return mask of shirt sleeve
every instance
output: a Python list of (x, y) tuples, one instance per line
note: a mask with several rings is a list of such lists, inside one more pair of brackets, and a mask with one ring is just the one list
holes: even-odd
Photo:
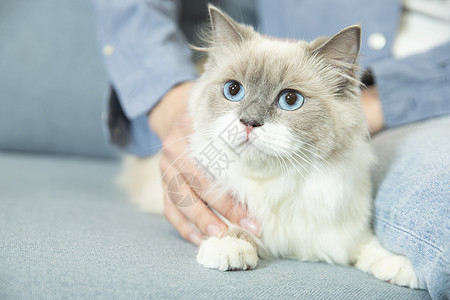
[[(97, 15), (99, 36), (110, 80), (117, 94), (123, 113), (130, 123), (126, 130), (130, 130), (128, 142), (122, 149), (140, 156), (150, 155), (158, 151), (160, 142), (157, 136), (149, 128), (146, 115), (171, 88), (180, 83), (195, 79), (197, 75), (195, 67), (192, 62), (192, 54), (182, 33), (178, 26), (178, 17), (180, 5), (180, 1), (174, 0), (94, 0), (94, 7)], [(115, 133), (110, 131), (110, 135)]]
[(422, 120), (429, 118), (442, 116), (450, 113), (450, 42), (429, 50), (426, 52), (401, 59), (395, 59), (393, 58), (374, 63), (370, 67), (377, 87), (381, 102), (384, 116), (385, 126), (388, 128)]

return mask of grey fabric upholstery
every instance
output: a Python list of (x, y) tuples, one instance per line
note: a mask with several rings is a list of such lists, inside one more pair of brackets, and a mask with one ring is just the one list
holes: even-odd
[[(398, 287), (378, 280), (355, 269), (318, 263), (307, 263), (288, 260), (262, 261), (256, 270), (243, 272), (223, 272), (207, 270), (195, 262), (196, 248), (183, 240), (163, 217), (144, 214), (126, 201), (124, 195), (112, 182), (120, 167), (118, 161), (98, 158), (116, 155), (103, 137), (100, 118), (107, 82), (96, 45), (93, 19), (89, 1), (53, 0), (15, 0), (0, 2), (0, 150), (0, 212), (0, 299), (119, 298), (241, 298), (358, 299), (429, 299), (428, 292)], [(74, 154), (95, 157), (90, 159), (67, 155)], [(4, 150), (27, 151), (19, 154)]]
[(223, 272), (205, 269), (195, 261), (196, 248), (183, 240), (163, 217), (144, 214), (126, 201), (124, 195), (113, 183), (113, 179), (120, 169), (117, 161), (38, 155), (0, 153), (0, 299), (65, 298), (168, 298), (234, 298), (239, 299), (262, 298), (333, 299), (429, 299), (428, 292), (395, 286), (378, 280), (353, 268), (333, 266), (322, 263), (309, 263), (290, 260), (262, 261), (256, 270), (241, 272)]

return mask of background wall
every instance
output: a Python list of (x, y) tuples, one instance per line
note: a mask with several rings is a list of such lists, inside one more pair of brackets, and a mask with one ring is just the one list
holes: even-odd
[(96, 26), (90, 0), (1, 0), (0, 5), (0, 150), (25, 151), (111, 157), (115, 156), (115, 151), (108, 143), (103, 133), (102, 114), (105, 103), (108, 81), (102, 63), (101, 56), (96, 37)]

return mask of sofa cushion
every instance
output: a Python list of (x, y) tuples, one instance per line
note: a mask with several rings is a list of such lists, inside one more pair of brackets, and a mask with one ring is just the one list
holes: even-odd
[(103, 134), (101, 117), (108, 84), (97, 45), (95, 21), (89, 0), (71, 1), (33, 0), (0, 1), (0, 92), (0, 149), (47, 152), (101, 156), (113, 156), (114, 152), (107, 142)]
[(383, 282), (354, 268), (288, 260), (261, 261), (257, 268), (251, 271), (227, 272), (206, 269), (198, 264), (195, 259), (197, 248), (183, 240), (163, 217), (145, 214), (126, 201), (124, 196), (112, 182), (120, 167), (116, 162), (89, 159), (43, 156), (25, 156), (0, 152), (0, 299), (65, 298), (127, 298), (163, 298), (167, 299), (186, 298), (206, 299), (217, 298), (249, 299), (253, 298), (346, 299), (430, 299), (427, 291), (404, 288)]

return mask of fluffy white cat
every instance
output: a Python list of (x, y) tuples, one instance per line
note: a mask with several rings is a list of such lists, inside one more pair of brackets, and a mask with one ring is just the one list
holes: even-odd
[[(258, 239), (237, 226), (230, 225), (230, 231), (222, 238), (211, 237), (201, 243), (197, 258), (198, 262), (206, 267), (222, 270), (242, 270), (256, 267), (259, 257), (280, 257), (311, 261), (323, 261), (333, 264), (352, 265), (382, 280), (417, 289), (418, 281), (410, 261), (405, 257), (392, 254), (380, 245), (371, 228), (372, 214), (371, 188), (369, 171), (373, 160), (369, 145), (367, 124), (360, 103), (360, 84), (357, 78), (357, 60), (360, 44), (360, 26), (350, 26), (330, 38), (319, 38), (310, 43), (303, 41), (282, 41), (262, 36), (249, 27), (236, 22), (215, 7), (209, 6), (212, 26), (208, 47), (199, 49), (208, 53), (208, 58), (204, 72), (197, 82), (190, 98), (190, 110), (194, 123), (194, 132), (190, 144), (193, 158), (197, 159), (204, 169), (204, 174), (214, 177), (214, 193), (230, 193), (234, 199), (247, 207), (250, 215), (260, 221), (262, 234)], [(155, 212), (161, 209), (162, 200), (155, 196), (159, 181), (156, 160), (129, 159), (123, 181), (132, 193), (133, 198), (148, 210)], [(205, 158), (205, 153), (215, 150), (220, 152), (220, 160), (213, 164)]]

